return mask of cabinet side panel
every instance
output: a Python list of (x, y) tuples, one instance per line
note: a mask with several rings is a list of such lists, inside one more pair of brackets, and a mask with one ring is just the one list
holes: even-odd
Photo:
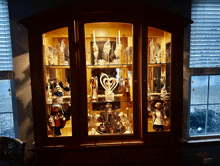
[(29, 30), (29, 45), (30, 53), (29, 51), (30, 61), (31, 80), (32, 96), (33, 115), (34, 123), (35, 138), (36, 146), (41, 140), (45, 139), (46, 134), (47, 134), (45, 121), (43, 120), (47, 117), (45, 117), (45, 99), (44, 88), (43, 67), (42, 46), (42, 35), (36, 29), (33, 29)]

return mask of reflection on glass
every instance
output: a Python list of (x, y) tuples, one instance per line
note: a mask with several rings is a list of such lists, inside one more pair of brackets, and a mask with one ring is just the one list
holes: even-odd
[(71, 101), (70, 76), (70, 71), (69, 46), (68, 31), (67, 27), (48, 32), (42, 35), (43, 41), (43, 58), (45, 78), (44, 83), (45, 81), (46, 115), (46, 119), (48, 126), (47, 125), (48, 133), (48, 137), (65, 136), (72, 136), (72, 132)]
[(171, 120), (170, 117), (171, 114), (170, 109), (170, 74), (171, 66), (170, 68), (171, 58), (171, 33), (159, 29), (148, 27), (148, 88), (148, 109), (147, 107), (148, 113), (148, 131), (153, 132), (170, 131)]
[(211, 76), (210, 75), (209, 90), (209, 104), (214, 103), (220, 103), (220, 84), (219, 79), (220, 81), (220, 76), (218, 75), (213, 76), (215, 75)]
[(133, 133), (133, 72), (133, 25), (125, 23), (111, 23), (101, 22), (99, 23), (91, 23), (85, 24), (85, 35), (87, 78), (87, 91), (88, 101), (87, 105), (88, 111), (88, 135), (98, 135), (129, 134)]
[(208, 92), (208, 76), (192, 76), (191, 83), (191, 99), (190, 103), (193, 104), (207, 104)]
[(210, 133), (214, 134), (215, 133), (219, 133), (220, 131), (220, 106), (219, 104), (217, 105), (209, 105), (208, 108), (208, 115), (207, 128), (207, 132)]
[(189, 133), (191, 136), (196, 135), (205, 134), (206, 119), (207, 105), (200, 105), (196, 106), (191, 106), (190, 109), (190, 126)]

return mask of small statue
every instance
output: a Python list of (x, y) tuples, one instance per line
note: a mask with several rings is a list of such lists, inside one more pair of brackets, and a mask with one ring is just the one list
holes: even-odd
[(91, 77), (90, 82), (91, 93), (90, 96), (92, 101), (97, 101), (98, 99), (98, 78), (96, 77)]
[(65, 57), (64, 52), (66, 45), (64, 41), (66, 40), (64, 38), (61, 42), (60, 49), (60, 56), (59, 63), (60, 65), (64, 65), (65, 63)]
[(154, 59), (155, 59), (157, 64), (160, 64), (161, 62), (162, 54), (162, 50), (159, 38), (158, 38), (155, 44), (155, 50)]
[(109, 61), (109, 53), (111, 49), (110, 43), (110, 39), (109, 37), (104, 45), (103, 50), (105, 59), (105, 63), (107, 63), (108, 65)]
[(64, 85), (63, 84), (64, 95), (69, 96), (71, 95), (71, 91), (70, 86), (66, 78)]
[(63, 90), (59, 84), (59, 83), (57, 80), (56, 87), (54, 89), (54, 95), (56, 96), (56, 100), (58, 103), (62, 103), (63, 101)]
[[(165, 120), (167, 118), (163, 110), (163, 104), (161, 102), (157, 102), (154, 106), (156, 108), (155, 112), (152, 112), (153, 122), (153, 129), (157, 132), (162, 131), (164, 130)], [(166, 104), (166, 102), (163, 103)]]
[(65, 59), (65, 63), (64, 64), (66, 65), (70, 65), (70, 61), (69, 50), (69, 46), (67, 46), (64, 50)]
[(63, 97), (63, 91), (58, 81), (57, 80), (56, 86), (54, 90), (54, 95), (58, 97)]
[(132, 46), (128, 47), (127, 46), (125, 50), (124, 48), (125, 59), (126, 57), (126, 64), (131, 64), (132, 62), (131, 63), (132, 51)]
[(98, 52), (99, 50), (95, 40), (95, 31), (93, 31), (93, 50), (95, 59), (94, 60), (94, 65), (98, 65)]
[(129, 78), (125, 78), (123, 82), (123, 86), (124, 90), (123, 95), (125, 101), (130, 101), (131, 100), (130, 89)]
[(111, 51), (109, 58), (109, 63), (111, 61), (112, 62), (116, 57), (113, 50), (113, 43), (111, 47), (112, 48)]
[(48, 86), (46, 88), (46, 103), (48, 104), (52, 104), (52, 95), (50, 85), (50, 83), (48, 83)]
[(61, 128), (64, 128), (66, 123), (66, 117), (64, 115), (64, 111), (62, 110), (62, 106), (59, 104), (53, 104), (52, 107), (51, 114), (48, 120), (49, 122), (49, 126), (52, 131), (53, 131), (53, 135), (56, 136), (62, 135), (61, 130)]
[(117, 45), (115, 51), (116, 58), (117, 60), (117, 64), (121, 64), (121, 56), (122, 44), (120, 43), (118, 44)]
[(167, 96), (167, 90), (165, 88), (165, 84), (164, 86), (161, 90), (161, 95), (160, 95), (162, 100), (165, 100), (169, 98), (169, 96)]
[(150, 46), (150, 63), (156, 63), (156, 61), (154, 57), (155, 52), (155, 48), (153, 39), (154, 38), (150, 39), (149, 48)]

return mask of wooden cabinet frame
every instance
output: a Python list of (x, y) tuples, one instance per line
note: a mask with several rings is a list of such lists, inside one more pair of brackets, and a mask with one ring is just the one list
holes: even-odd
[[(183, 97), (183, 44), (184, 28), (192, 22), (186, 19), (181, 16), (175, 15), (170, 12), (144, 5), (130, 6), (123, 8), (119, 5), (110, 9), (105, 6), (99, 5), (95, 7), (84, 5), (76, 5), (68, 7), (43, 12), (19, 21), (28, 28), (31, 78), (33, 115), (34, 123), (34, 131), (36, 147), (40, 149), (50, 146), (54, 148), (58, 146), (76, 150), (80, 147), (87, 149), (88, 146), (98, 147), (105, 146), (105, 142), (115, 149), (119, 146), (125, 146), (131, 147), (136, 146), (143, 148), (150, 146), (165, 145), (169, 144), (176, 145), (180, 145), (179, 140), (182, 136), (182, 119)], [(133, 24), (133, 48), (134, 46), (133, 76), (134, 98), (133, 102), (134, 118), (134, 135), (96, 136), (88, 136), (87, 109), (87, 102), (86, 71), (85, 48), (84, 24), (93, 22), (114, 22), (129, 23)], [(68, 137), (48, 137), (45, 111), (46, 106), (43, 64), (42, 45), (42, 34), (62, 27), (68, 27), (69, 40), (71, 79), (71, 100), (74, 107), (72, 110), (72, 136)], [(171, 43), (172, 41), (171, 81), (171, 116), (172, 120), (170, 132), (148, 132), (147, 111), (148, 60), (148, 27), (154, 27), (172, 33)], [(133, 11), (134, 7), (138, 7), (139, 11)], [(158, 17), (157, 12), (163, 13)], [(45, 13), (48, 17), (44, 18)], [(57, 20), (63, 20), (58, 23)]]

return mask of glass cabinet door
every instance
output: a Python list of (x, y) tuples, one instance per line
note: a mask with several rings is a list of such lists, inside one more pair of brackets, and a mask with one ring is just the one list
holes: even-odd
[(171, 40), (171, 33), (158, 29), (152, 27), (148, 27), (148, 109), (147, 107), (148, 113), (148, 132), (153, 132), (170, 131), (171, 115), (170, 105), (171, 87), (170, 81), (171, 79), (171, 45), (172, 47)]
[(128, 23), (99, 22), (97, 23), (87, 23), (84, 25), (85, 29), (85, 45), (86, 65), (87, 91), (88, 131), (88, 135), (110, 135), (133, 134), (133, 25)]
[(72, 136), (72, 132), (71, 101), (70, 77), (70, 63), (69, 46), (68, 29), (69, 28), (65, 27), (48, 32), (42, 35), (43, 43), (43, 53), (44, 73), (44, 77), (46, 105), (46, 113), (47, 133), (48, 137), (67, 136)]

